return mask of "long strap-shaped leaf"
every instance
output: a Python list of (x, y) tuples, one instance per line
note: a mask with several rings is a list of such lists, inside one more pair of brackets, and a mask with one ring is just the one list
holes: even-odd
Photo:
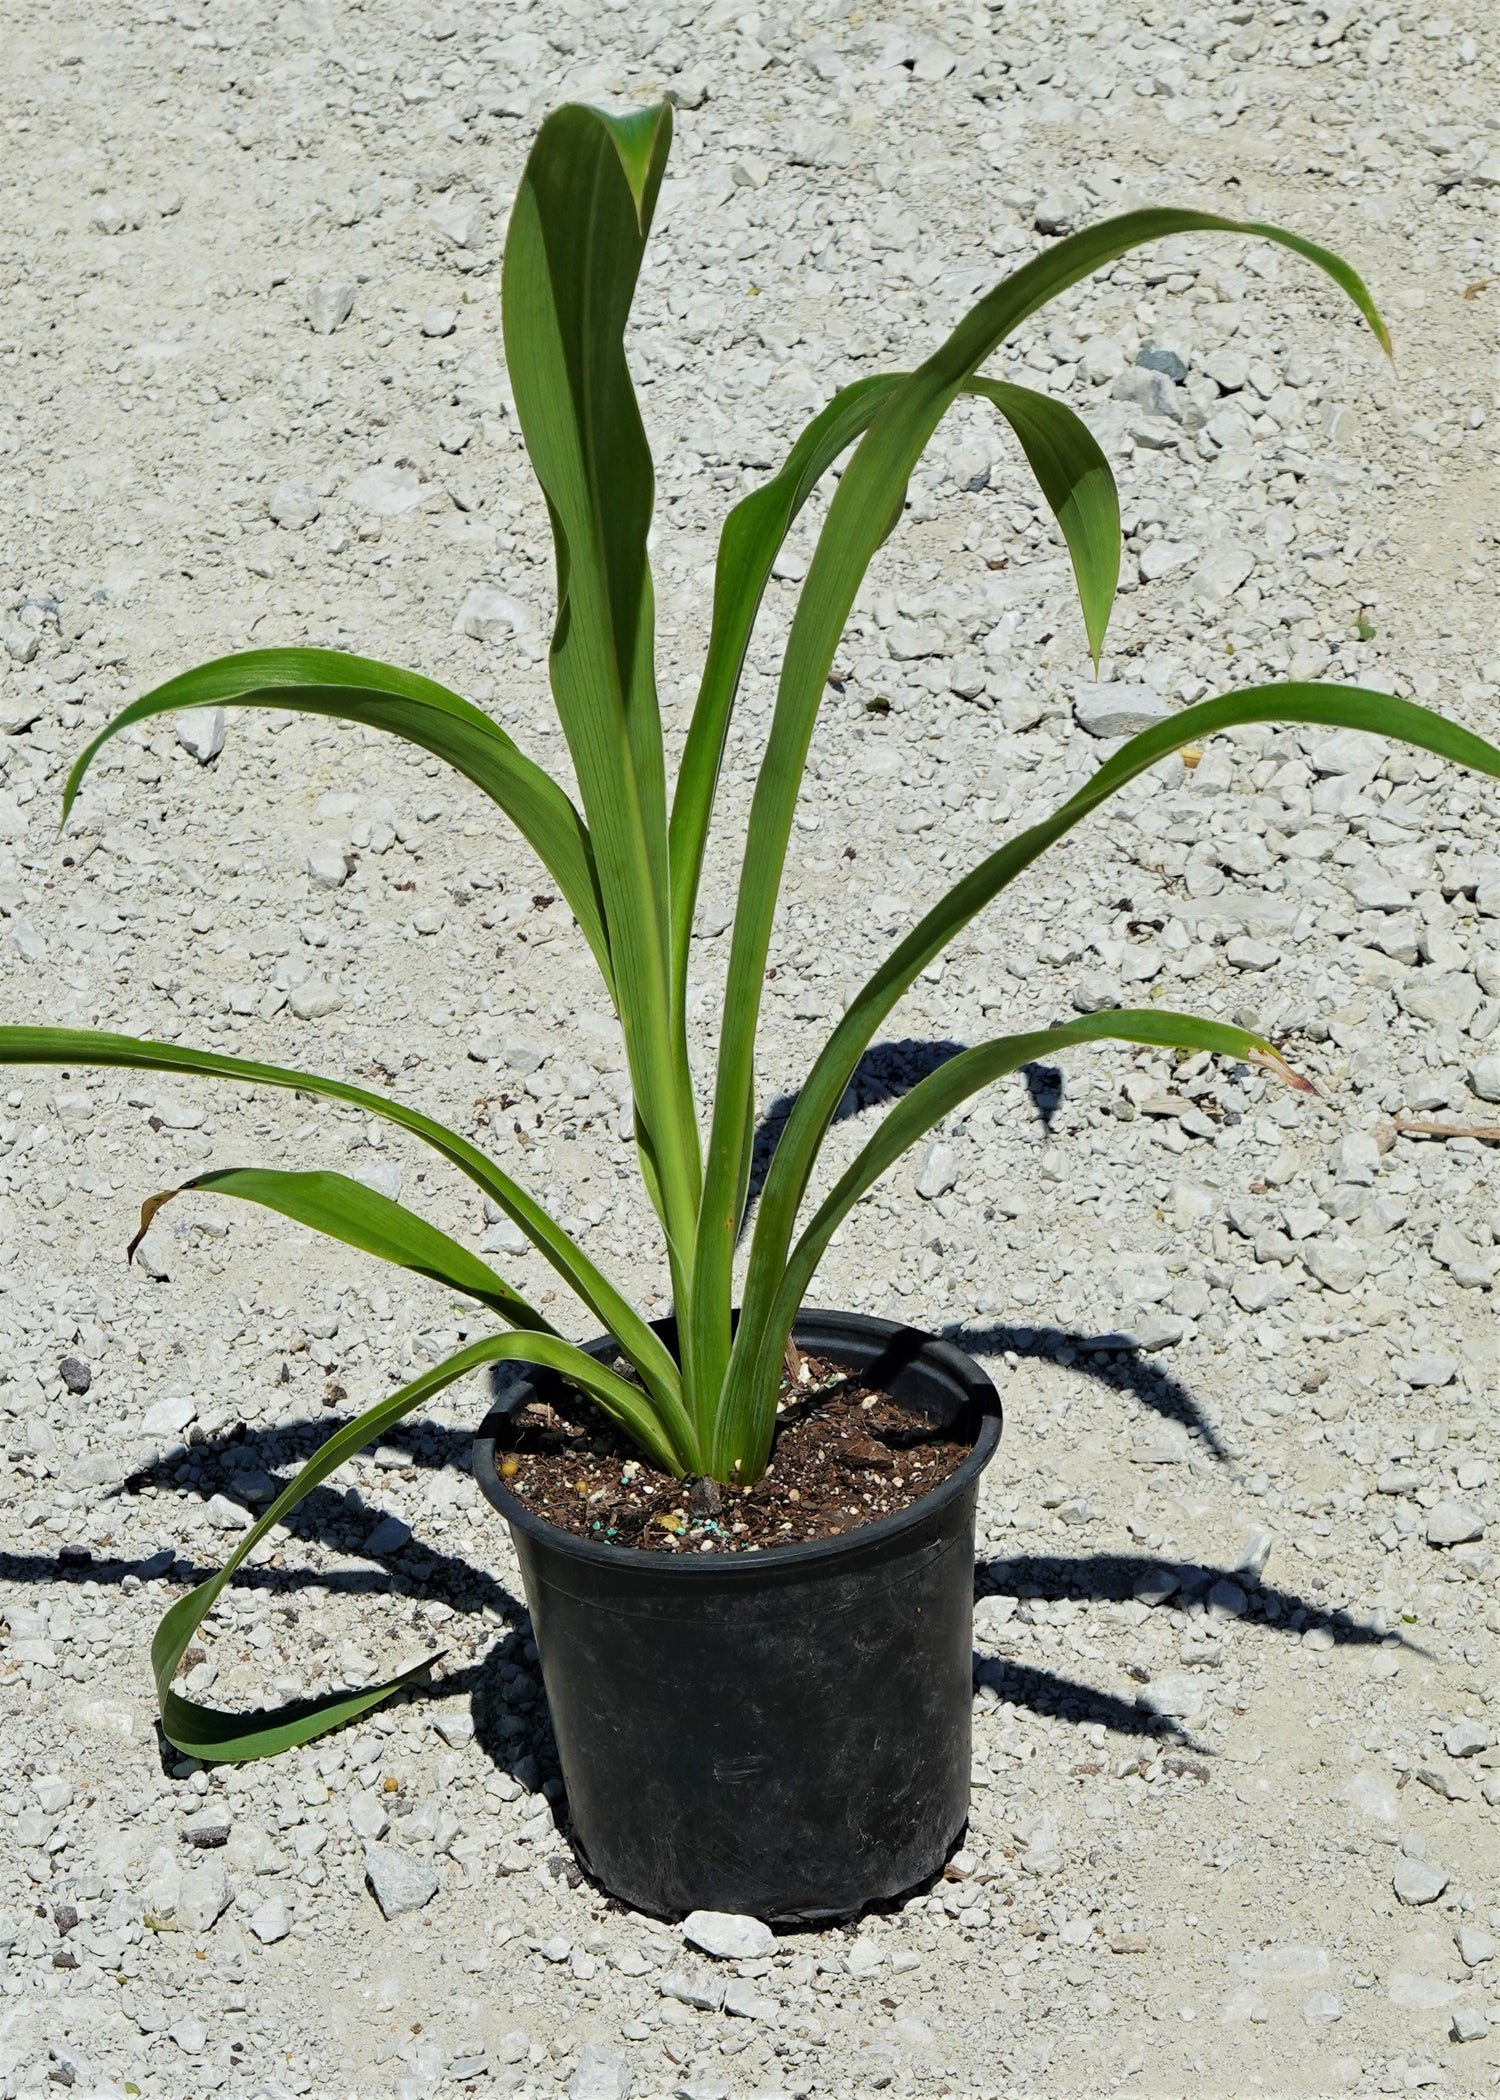
[(502, 314), (507, 361), (527, 451), (547, 501), (554, 536), (559, 610), (549, 659), (553, 694), (573, 760), (597, 862), (633, 1089), (678, 1287), (688, 1282), (701, 1173), (696, 1112), (683, 1047), (672, 1027), (665, 763), (653, 665), (654, 610), (647, 546), (654, 487), (651, 460), (624, 352), (624, 332), (671, 138), (670, 109), (664, 105), (617, 118), (582, 105), (567, 105), (548, 116), (534, 143), (513, 208), (503, 261)]
[(1277, 720), (1380, 733), (1500, 779), (1500, 748), (1415, 703), (1390, 695), (1332, 685), (1292, 682), (1254, 687), (1197, 704), (1129, 739), (1058, 811), (1007, 841), (949, 891), (893, 950), (855, 996), (815, 1062), (783, 1130), (761, 1196), (724, 1411), (725, 1448), (736, 1453), (754, 1436), (751, 1419), (766, 1395), (751, 1393), (752, 1368), (818, 1150), (841, 1095), (877, 1028), (923, 970), (965, 925), (1047, 849), (1124, 785), (1175, 749), (1237, 725)]
[(680, 1379), (675, 1361), (649, 1326), (542, 1207), (476, 1146), (430, 1117), (375, 1092), (325, 1076), (194, 1049), (96, 1031), (0, 1026), (0, 1064), (55, 1064), (171, 1071), (297, 1090), (351, 1103), (417, 1136), (461, 1170), (516, 1223), (619, 1344), (655, 1400), (677, 1448), (686, 1456), (694, 1449), (693, 1434), (682, 1408)]
[(151, 1650), (163, 1732), (177, 1749), (206, 1762), (244, 1761), (275, 1754), (358, 1718), (430, 1666), (427, 1661), (382, 1684), (322, 1696), (277, 1712), (232, 1713), (198, 1704), (172, 1689), (177, 1669), (202, 1620), (254, 1547), (343, 1463), (458, 1378), (481, 1365), (507, 1360), (558, 1371), (587, 1392), (679, 1478), (683, 1471), (640, 1392), (572, 1344), (552, 1335), (513, 1332), (474, 1343), (369, 1409), (329, 1437), (244, 1536), (221, 1570), (171, 1605), (160, 1619)]
[(779, 472), (730, 510), (721, 531), (716, 561), (711, 625), (700, 686), (676, 777), (670, 824), (673, 939), (676, 997), (682, 1002), (701, 869), (726, 737), (748, 646), (776, 556), (807, 499), (838, 455), (866, 430), (877, 409), (903, 374), (867, 377), (842, 389), (799, 435)]
[(474, 704), (420, 674), (346, 653), (308, 647), (249, 651), (218, 659), (175, 677), (128, 705), (92, 740), (71, 769), (64, 793), (64, 823), (95, 755), (112, 738), (129, 726), (168, 712), (204, 706), (263, 707), (315, 714), (398, 735), (452, 765), (482, 790), (510, 817), (559, 886), (612, 990), (612, 968), (593, 852), (586, 826), (565, 791)]
[(1308, 257), (1348, 293), (1386, 345), (1386, 332), (1362, 279), (1332, 252), (1276, 227), (1191, 211), (1152, 208), (1119, 216), (1064, 239), (1026, 264), (977, 303), (933, 356), (887, 397), (846, 469), (828, 511), (798, 604), (783, 661), (772, 725), (752, 804), (730, 959), (700, 1228), (693, 1319), (702, 1378), (716, 1384), (729, 1356), (731, 1272), (745, 1105), (771, 931), (798, 792), (827, 674), (861, 582), (902, 491), (942, 414), (984, 361), (1028, 317), (1081, 278), (1146, 241), (1200, 229), (1264, 236)]
[(408, 1209), (361, 1182), (337, 1172), (234, 1168), (209, 1171), (147, 1200), (142, 1209), (139, 1228), (126, 1253), (131, 1258), (159, 1211), (178, 1196), (194, 1191), (230, 1196), (261, 1206), (345, 1244), (422, 1275), (481, 1302), (518, 1329), (554, 1333), (551, 1323), (474, 1253)]
[[(907, 375), (887, 374), (855, 382), (840, 391), (800, 434), (779, 473), (730, 511), (721, 533), (715, 572), (713, 613), (702, 679), (677, 776), (670, 827), (675, 994), (683, 1001), (690, 940), (703, 858), (725, 741), (751, 634), (777, 554), (808, 497), (839, 454), (865, 430), (888, 395)], [(1065, 538), (1075, 572), (1091, 653), (1097, 665), (1117, 586), (1120, 556), (1119, 503), (1108, 460), (1081, 419), (1059, 399), (1004, 382), (977, 379), (962, 391), (995, 405), (1014, 431)]]
[[(997, 1038), (958, 1053), (920, 1082), (887, 1112), (869, 1141), (841, 1175), (800, 1236), (785, 1269), (765, 1322), (756, 1372), (763, 1386), (769, 1359), (778, 1361), (818, 1264), (835, 1230), (867, 1189), (945, 1115), (998, 1078), (1085, 1041), (1106, 1040), (1202, 1050), (1255, 1063), (1273, 1071), (1303, 1092), (1315, 1091), (1263, 1037), (1244, 1029), (1170, 1011), (1117, 1009), (1090, 1015), (1057, 1027)], [(774, 1412), (764, 1409), (741, 1461), (741, 1477), (754, 1479), (764, 1467), (774, 1426)]]

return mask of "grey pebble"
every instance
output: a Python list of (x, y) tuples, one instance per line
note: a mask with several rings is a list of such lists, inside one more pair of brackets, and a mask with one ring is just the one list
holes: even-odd
[(568, 2100), (628, 2100), (632, 2083), (630, 2069), (619, 2053), (600, 2044), (588, 2042), (580, 2049), (577, 2065), (568, 2086)]
[(365, 1539), (360, 1550), (366, 1555), (378, 1558), (391, 1555), (399, 1551), (410, 1541), (412, 1534), (410, 1525), (396, 1515), (387, 1515), (378, 1522)]
[(1102, 684), (1078, 688), (1074, 701), (1074, 717), (1085, 732), (1102, 739), (1128, 737), (1169, 718), (1174, 711), (1159, 695), (1144, 685)]
[(306, 310), (308, 322), (315, 333), (330, 336), (351, 316), (357, 287), (350, 281), (329, 281), (314, 285), (308, 293)]
[(1405, 1905), (1420, 1906), (1435, 1902), (1447, 1889), (1451, 1877), (1443, 1870), (1424, 1859), (1403, 1855), (1398, 1860), (1393, 1876), (1393, 1886), (1396, 1896)]
[(390, 1919), (425, 1906), (439, 1890), (439, 1880), (435, 1871), (424, 1862), (391, 1846), (367, 1842), (364, 1852), (365, 1875), (385, 1917)]

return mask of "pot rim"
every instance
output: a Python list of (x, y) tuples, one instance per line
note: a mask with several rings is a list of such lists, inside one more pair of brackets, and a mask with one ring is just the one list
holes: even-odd
[[(885, 1339), (908, 1335), (914, 1342), (911, 1361), (936, 1356), (946, 1376), (958, 1383), (981, 1414), (980, 1428), (968, 1455), (947, 1479), (905, 1509), (834, 1537), (743, 1553), (657, 1554), (580, 1537), (542, 1517), (504, 1486), (495, 1464), (495, 1448), (500, 1426), (519, 1403), (530, 1381), (518, 1380), (506, 1405), (491, 1407), (475, 1433), (471, 1461), (474, 1478), (495, 1510), (537, 1542), (598, 1566), (696, 1581), (754, 1581), (764, 1576), (820, 1567), (844, 1555), (898, 1540), (969, 1490), (996, 1452), (1004, 1424), (999, 1391), (975, 1358), (948, 1339), (902, 1323), (848, 1311), (804, 1307), (794, 1325), (793, 1338), (820, 1322), (837, 1322)], [(617, 1350), (613, 1338), (603, 1337), (582, 1346), (590, 1354)], [(658, 1329), (674, 1324), (653, 1321)]]

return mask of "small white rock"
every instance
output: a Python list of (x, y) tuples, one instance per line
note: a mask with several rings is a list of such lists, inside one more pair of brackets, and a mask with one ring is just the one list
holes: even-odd
[(251, 1512), (222, 1493), (215, 1493), (205, 1506), (204, 1515), (207, 1522), (216, 1529), (228, 1531), (248, 1529), (254, 1521)]
[(328, 980), (315, 977), (294, 988), (287, 999), (291, 1011), (302, 1020), (321, 1020), (341, 1009), (345, 1003), (343, 993)]
[(958, 1178), (958, 1162), (955, 1148), (940, 1141), (935, 1141), (927, 1147), (915, 1184), (917, 1194), (925, 1200), (932, 1200), (953, 1190)]
[(632, 2082), (630, 2070), (623, 2057), (613, 2050), (589, 2041), (580, 2049), (577, 2064), (568, 2086), (569, 2100), (628, 2100)]
[(756, 1959), (768, 1956), (775, 1951), (776, 1941), (770, 1927), (760, 1920), (745, 1915), (698, 1910), (689, 1914), (682, 1924), (683, 1938), (703, 1951), (720, 1959)]
[(302, 531), (317, 520), (322, 510), (322, 503), (316, 492), (307, 483), (290, 481), (279, 484), (267, 502), (267, 514), (275, 524), (288, 531)]
[(1368, 1259), (1362, 1247), (1350, 1240), (1316, 1238), (1304, 1245), (1303, 1259), (1310, 1274), (1327, 1289), (1338, 1294), (1348, 1294), (1363, 1281), (1368, 1269)]
[(476, 1731), (472, 1714), (467, 1708), (460, 1707), (440, 1712), (433, 1717), (433, 1728), (451, 1748), (462, 1748), (472, 1743)]
[(406, 514), (422, 502), (428, 490), (415, 469), (388, 465), (375, 465), (368, 468), (355, 479), (348, 492), (349, 501), (356, 508), (378, 517), (396, 517)]
[(356, 287), (351, 282), (334, 281), (317, 284), (310, 289), (307, 302), (307, 318), (315, 334), (331, 335), (348, 319), (353, 309)]
[(475, 586), (467, 594), (458, 614), (458, 627), (463, 634), (485, 643), (495, 643), (531, 633), (535, 623), (529, 611), (523, 603), (512, 595), (487, 586)]
[(1477, 1060), (1470, 1069), (1469, 1084), (1472, 1090), (1479, 1098), (1492, 1103), (1500, 1102), (1500, 1054), (1489, 1054)]
[(174, 2024), (168, 2031), (170, 2037), (186, 2055), (199, 2055), (207, 2045), (208, 2035), (204, 2022), (196, 2016), (187, 2016)]
[(225, 1870), (218, 1866), (211, 1866), (182, 1873), (176, 1909), (179, 1930), (191, 1933), (207, 1931), (230, 1903), (233, 1895)]
[(1450, 1876), (1430, 1861), (1403, 1855), (1398, 1859), (1393, 1876), (1394, 1892), (1402, 1903), (1409, 1906), (1422, 1906), (1436, 1901), (1448, 1887)]
[(314, 847), (306, 861), (306, 872), (313, 882), (326, 889), (337, 889), (346, 881), (349, 872), (344, 850), (335, 842), (325, 841)]
[(223, 750), (226, 738), (226, 710), (220, 706), (183, 711), (177, 718), (176, 733), (178, 743), (203, 765), (209, 764)]
[(262, 1903), (249, 1915), (248, 1924), (250, 1931), (264, 1944), (273, 1944), (287, 1937), (292, 1929), (286, 1903), (281, 1896), (272, 1896)]
[(1484, 1536), (1484, 1522), (1478, 1515), (1455, 1500), (1443, 1500), (1429, 1512), (1425, 1535), (1428, 1543), (1437, 1547), (1446, 1548), (1479, 1540)]
[(379, 1795), (372, 1791), (364, 1790), (353, 1795), (347, 1804), (347, 1816), (351, 1828), (358, 1837), (371, 1842), (380, 1838), (388, 1827), (388, 1817)]
[(364, 1856), (365, 1874), (385, 1916), (389, 1919), (423, 1907), (439, 1890), (438, 1876), (426, 1863), (392, 1847), (372, 1843), (366, 1845)]
[(140, 1433), (145, 1437), (156, 1438), (176, 1436), (194, 1420), (198, 1412), (198, 1402), (194, 1399), (183, 1397), (169, 1397), (155, 1402), (147, 1409), (140, 1422)]
[(1074, 697), (1074, 716), (1079, 726), (1089, 734), (1102, 739), (1128, 737), (1170, 718), (1174, 711), (1162, 697), (1144, 684), (1131, 685), (1117, 683), (1079, 687)]

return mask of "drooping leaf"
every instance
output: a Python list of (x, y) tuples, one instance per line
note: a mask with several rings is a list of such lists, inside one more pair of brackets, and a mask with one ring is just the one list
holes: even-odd
[(506, 813), (552, 875), (589, 943), (609, 988), (613, 974), (591, 843), (584, 822), (565, 792), (474, 704), (419, 674), (343, 652), (308, 648), (260, 649), (214, 660), (171, 679), (128, 705), (93, 738), (71, 769), (64, 793), (64, 824), (94, 757), (109, 740), (131, 725), (170, 712), (206, 706), (256, 707), (314, 714), (393, 734), (450, 764), (483, 791)]
[(381, 1684), (327, 1694), (272, 1712), (233, 1713), (199, 1704), (173, 1689), (173, 1679), (202, 1620), (252, 1550), (348, 1458), (378, 1439), (422, 1403), (473, 1369), (503, 1360), (557, 1371), (586, 1391), (650, 1451), (660, 1465), (680, 1477), (682, 1469), (642, 1393), (574, 1345), (547, 1333), (508, 1333), (473, 1343), (370, 1408), (331, 1435), (242, 1538), (220, 1571), (172, 1604), (162, 1616), (152, 1643), (152, 1661), (163, 1731), (176, 1748), (205, 1762), (245, 1761), (279, 1753), (359, 1717), (430, 1667), (430, 1659)]
[(977, 378), (964, 390), (991, 402), (1012, 427), (1067, 544), (1077, 584), (1092, 660), (1097, 668), (1118, 582), (1121, 540), (1118, 494), (1108, 461), (1084, 422), (1060, 400), (1013, 384)]
[[(774, 1379), (790, 1330), (833, 1233), (865, 1192), (943, 1118), (989, 1084), (1027, 1064), (1049, 1058), (1084, 1042), (1106, 1040), (1197, 1050), (1258, 1064), (1305, 1093), (1317, 1091), (1288, 1065), (1272, 1043), (1252, 1031), (1162, 1009), (1116, 1009), (1088, 1015), (1061, 1026), (997, 1038), (955, 1054), (917, 1084), (886, 1112), (868, 1142), (843, 1172), (798, 1239), (785, 1268), (765, 1319), (751, 1382), (761, 1388)], [(724, 1442), (714, 1451), (714, 1465), (723, 1472), (738, 1464), (738, 1478), (755, 1480), (765, 1465), (774, 1428), (774, 1410), (762, 1409), (725, 1419)]]
[(476, 1183), (515, 1222), (615, 1339), (655, 1399), (684, 1456), (696, 1447), (683, 1409), (677, 1365), (651, 1328), (549, 1214), (475, 1145), (430, 1117), (375, 1092), (329, 1077), (190, 1048), (97, 1031), (53, 1028), (0, 1027), (0, 1064), (74, 1065), (165, 1071), (299, 1090), (353, 1104), (421, 1139)]
[(1172, 751), (1223, 730), (1256, 722), (1298, 723), (1382, 734), (1500, 779), (1500, 749), (1423, 706), (1389, 695), (1328, 684), (1289, 682), (1252, 687), (1196, 704), (1129, 739), (1059, 810), (1008, 840), (952, 888), (898, 944), (851, 1001), (810, 1071), (779, 1139), (760, 1200), (724, 1406), (726, 1434), (737, 1447), (750, 1436), (746, 1417), (766, 1401), (763, 1385), (757, 1402), (746, 1385), (819, 1148), (844, 1089), (884, 1017), (954, 936), (1041, 854), (1123, 786)]
[[(850, 461), (828, 509), (797, 607), (783, 660), (771, 729), (752, 801), (724, 999), (713, 1113), (700, 1215), (692, 1321), (701, 1377), (717, 1386), (728, 1367), (736, 1191), (743, 1150), (746, 1074), (753, 1055), (770, 938), (796, 803), (825, 682), (860, 585), (912, 473), (942, 415), (984, 362), (1025, 320), (1085, 276), (1147, 241), (1200, 230), (1268, 238), (1312, 260), (1346, 291), (1388, 348), (1388, 338), (1370, 295), (1355, 271), (1329, 251), (1276, 227), (1192, 211), (1152, 208), (1114, 217), (1054, 243), (981, 298), (929, 359), (888, 394)], [(741, 1321), (739, 1355), (750, 1346)]]
[(140, 1226), (126, 1253), (132, 1257), (159, 1211), (176, 1197), (193, 1191), (229, 1196), (261, 1206), (345, 1244), (422, 1275), (479, 1301), (519, 1328), (553, 1333), (551, 1323), (474, 1253), (398, 1203), (357, 1180), (335, 1172), (237, 1168), (212, 1170), (149, 1199), (142, 1207)]

